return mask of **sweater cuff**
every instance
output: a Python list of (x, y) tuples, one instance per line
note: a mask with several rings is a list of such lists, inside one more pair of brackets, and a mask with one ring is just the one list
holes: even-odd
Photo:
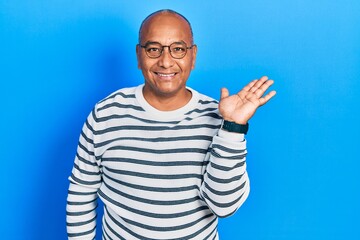
[(223, 138), (227, 140), (235, 141), (236, 142), (240, 142), (244, 141), (244, 134), (240, 133), (229, 132), (220, 128), (218, 132), (218, 136), (221, 138)]

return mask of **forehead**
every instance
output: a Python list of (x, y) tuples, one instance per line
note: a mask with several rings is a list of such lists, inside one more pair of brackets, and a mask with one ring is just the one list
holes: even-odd
[(191, 31), (190, 27), (186, 21), (181, 17), (175, 14), (164, 13), (160, 13), (149, 18), (144, 24), (140, 34), (140, 38), (142, 43), (149, 42), (147, 41), (159, 42), (165, 45), (173, 43), (171, 42), (176, 42), (183, 41), (188, 44), (191, 44), (192, 40)]

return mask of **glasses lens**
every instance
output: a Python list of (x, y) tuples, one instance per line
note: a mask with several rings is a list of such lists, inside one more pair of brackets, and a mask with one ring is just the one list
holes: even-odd
[(155, 43), (150, 43), (145, 46), (145, 50), (147, 54), (150, 58), (156, 58), (160, 56), (162, 51), (162, 47), (161, 44)]
[(177, 58), (182, 58), (186, 55), (187, 47), (185, 43), (174, 43), (170, 45), (170, 52), (172, 57)]

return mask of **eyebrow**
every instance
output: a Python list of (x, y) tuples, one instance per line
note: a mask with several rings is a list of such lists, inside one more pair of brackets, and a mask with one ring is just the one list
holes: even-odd
[[(166, 46), (161, 44), (161, 43), (154, 41), (148, 41), (146, 42), (145, 42), (144, 46), (148, 45), (149, 44), (159, 44), (163, 46)], [(170, 45), (175, 43), (176, 44), (186, 44), (187, 46), (186, 42), (181, 40), (182, 41), (176, 41), (170, 44)]]

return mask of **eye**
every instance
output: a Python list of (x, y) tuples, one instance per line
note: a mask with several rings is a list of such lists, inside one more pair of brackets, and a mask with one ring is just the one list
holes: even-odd
[(146, 51), (150, 53), (153, 52), (160, 52), (161, 51), (160, 48), (156, 47), (148, 47), (147, 46)]
[(170, 50), (173, 51), (175, 53), (181, 53), (185, 52), (185, 48), (181, 46), (177, 46), (175, 47), (174, 47)]

